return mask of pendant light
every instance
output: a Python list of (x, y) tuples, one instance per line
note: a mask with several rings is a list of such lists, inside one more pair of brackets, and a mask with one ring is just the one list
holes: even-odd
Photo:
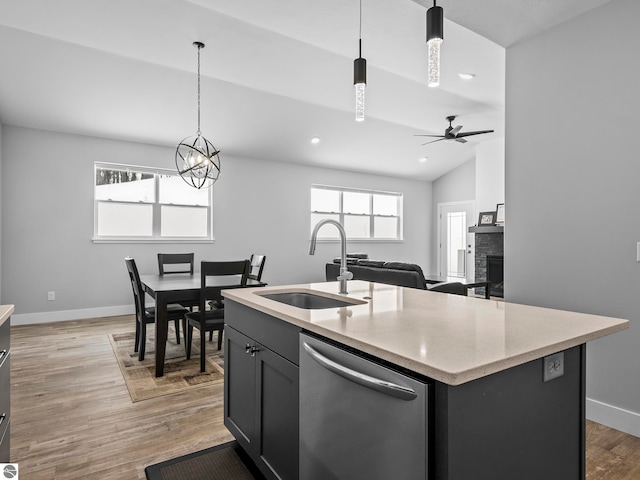
[(185, 182), (191, 186), (198, 189), (210, 187), (218, 178), (220, 174), (220, 164), (219, 151), (214, 147), (212, 143), (201, 134), (200, 127), (200, 50), (206, 46), (200, 42), (194, 42), (193, 44), (197, 49), (197, 56), (198, 60), (197, 67), (197, 103), (198, 107), (197, 126), (197, 132), (195, 136), (188, 137), (181, 141), (177, 147), (175, 155), (175, 161), (178, 172)]
[(444, 17), (442, 7), (436, 6), (436, 0), (434, 0), (434, 6), (428, 9), (426, 14), (427, 28), (428, 62), (428, 87), (435, 87), (439, 86), (440, 80), (440, 47), (443, 41), (443, 23)]
[(366, 76), (366, 59), (362, 58), (362, 41), (361, 37), (362, 25), (362, 0), (360, 0), (360, 11), (359, 16), (360, 20), (359, 25), (359, 57), (354, 60), (354, 76), (355, 98), (355, 117), (356, 121), (364, 121), (365, 117), (365, 98)]

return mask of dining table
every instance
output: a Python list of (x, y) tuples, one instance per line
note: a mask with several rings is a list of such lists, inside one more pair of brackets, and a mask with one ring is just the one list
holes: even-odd
[[(189, 300), (196, 300), (200, 299), (201, 283), (201, 277), (199, 271), (192, 274), (178, 274), (162, 275), (156, 274), (140, 275), (141, 283), (145, 292), (155, 300), (155, 377), (162, 377), (164, 373), (164, 365), (168, 328), (167, 305), (171, 303), (178, 303)], [(208, 277), (207, 286), (219, 288), (220, 290), (227, 289), (249, 287), (260, 287), (268, 284), (257, 280), (247, 279), (246, 284), (242, 286), (241, 275), (222, 275), (214, 277)]]

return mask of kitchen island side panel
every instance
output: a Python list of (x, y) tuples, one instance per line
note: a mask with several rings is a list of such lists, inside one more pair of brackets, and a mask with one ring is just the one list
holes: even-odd
[(435, 480), (468, 480), (472, 478), (498, 480), (585, 480), (585, 438), (584, 434), (585, 412), (585, 344), (564, 351), (564, 376), (543, 382), (544, 359), (540, 359), (457, 386), (449, 386), (438, 381), (435, 385), (434, 433)]

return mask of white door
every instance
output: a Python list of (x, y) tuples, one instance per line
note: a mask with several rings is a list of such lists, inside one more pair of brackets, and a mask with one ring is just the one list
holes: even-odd
[(474, 258), (474, 235), (467, 230), (474, 225), (475, 205), (471, 202), (462, 202), (438, 204), (438, 275), (444, 277), (465, 278), (472, 281), (475, 275)]

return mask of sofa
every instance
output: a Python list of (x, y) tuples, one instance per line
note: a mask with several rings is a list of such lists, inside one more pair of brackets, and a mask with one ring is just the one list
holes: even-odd
[[(389, 284), (406, 287), (420, 289), (426, 289), (426, 281), (422, 270), (420, 266), (416, 264), (391, 261), (393, 262), (366, 259), (366, 254), (348, 254), (347, 259), (347, 269), (354, 274), (352, 279)], [(325, 269), (326, 281), (335, 281), (339, 274), (340, 266), (340, 258), (335, 258), (332, 263), (327, 263)]]

